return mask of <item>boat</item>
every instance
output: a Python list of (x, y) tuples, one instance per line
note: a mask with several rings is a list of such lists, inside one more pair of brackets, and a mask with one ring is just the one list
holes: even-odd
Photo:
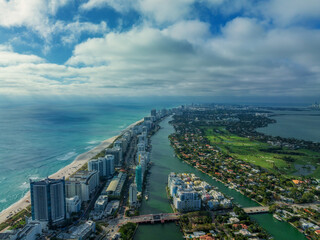
[(148, 195), (145, 195), (145, 200), (147, 201), (149, 197)]
[(273, 217), (278, 220), (281, 221), (283, 221), (282, 218), (280, 218), (277, 214), (273, 214)]

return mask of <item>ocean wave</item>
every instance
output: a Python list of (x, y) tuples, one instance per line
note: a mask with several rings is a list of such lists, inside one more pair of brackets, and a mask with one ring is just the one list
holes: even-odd
[(84, 148), (86, 150), (90, 150), (94, 148), (94, 146), (88, 146)]
[(6, 203), (7, 201), (7, 199), (0, 199), (0, 203)]
[(33, 180), (33, 181), (41, 179), (38, 175), (32, 175), (28, 177), (30, 178), (29, 179)]
[(22, 184), (17, 187), (20, 189), (25, 190), (29, 188), (30, 186), (30, 182), (28, 181), (31, 180), (34, 181), (36, 181), (41, 179), (39, 175), (36, 175), (32, 174), (34, 175), (29, 175), (28, 178), (30, 180), (26, 181), (22, 183)]
[(29, 182), (23, 182), (19, 187), (19, 189), (25, 189), (29, 188), (30, 184)]
[(57, 160), (61, 161), (65, 161), (68, 160), (73, 157), (77, 155), (77, 153), (73, 151), (72, 152), (68, 152), (68, 153), (62, 156), (58, 157), (57, 156)]
[(91, 140), (93, 141), (86, 142), (91, 145), (92, 145), (100, 143), (100, 141), (96, 140)]
[(0, 184), (7, 179), (6, 177), (2, 177), (1, 179), (0, 177)]

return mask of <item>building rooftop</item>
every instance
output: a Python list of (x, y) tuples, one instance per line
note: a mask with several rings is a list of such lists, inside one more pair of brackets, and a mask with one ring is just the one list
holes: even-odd
[(119, 183), (119, 179), (117, 178), (115, 179), (113, 179), (109, 185), (106, 191), (108, 192), (112, 192), (116, 191), (117, 187)]
[(46, 185), (50, 183), (57, 183), (63, 181), (61, 180), (65, 180), (64, 176), (62, 179), (53, 179), (47, 178), (40, 180), (34, 180), (30, 179), (30, 183), (36, 183), (38, 185)]
[(69, 181), (77, 181), (81, 182), (79, 181), (85, 182), (89, 181), (92, 176), (97, 173), (99, 172), (95, 170), (92, 171), (79, 171), (73, 175), (69, 178)]

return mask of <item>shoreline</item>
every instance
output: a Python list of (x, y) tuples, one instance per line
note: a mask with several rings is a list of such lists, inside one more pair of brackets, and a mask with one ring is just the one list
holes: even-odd
[[(117, 135), (102, 141), (100, 144), (92, 149), (77, 156), (71, 163), (60, 169), (56, 172), (50, 175), (49, 178), (60, 178), (64, 177), (67, 178), (76, 172), (85, 164), (92, 158), (102, 151), (104, 149), (111, 145), (118, 137), (122, 135), (124, 131), (128, 130), (142, 122), (143, 122), (143, 119), (133, 123), (123, 130)], [(13, 216), (18, 213), (27, 208), (31, 204), (30, 195), (30, 189), (22, 198), (5, 209), (0, 212), (0, 224), (11, 218), (6, 218), (13, 212)]]

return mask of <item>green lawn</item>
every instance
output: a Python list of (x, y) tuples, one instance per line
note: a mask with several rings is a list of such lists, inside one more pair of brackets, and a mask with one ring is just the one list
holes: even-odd
[[(261, 151), (263, 149), (269, 149), (273, 147), (269, 144), (251, 140), (248, 138), (240, 137), (230, 133), (223, 127), (207, 127), (204, 128), (206, 136), (210, 140), (212, 144), (220, 148), (223, 152), (227, 153), (233, 157), (262, 167), (274, 172), (279, 172), (288, 176), (293, 175), (296, 171), (294, 167), (294, 163), (304, 165), (309, 164), (315, 166), (317, 169), (309, 176), (320, 178), (320, 157), (320, 153), (304, 149), (298, 150), (292, 150), (283, 148), (276, 153)], [(284, 161), (284, 157), (290, 158), (294, 162)], [(296, 156), (295, 153), (301, 154)]]

